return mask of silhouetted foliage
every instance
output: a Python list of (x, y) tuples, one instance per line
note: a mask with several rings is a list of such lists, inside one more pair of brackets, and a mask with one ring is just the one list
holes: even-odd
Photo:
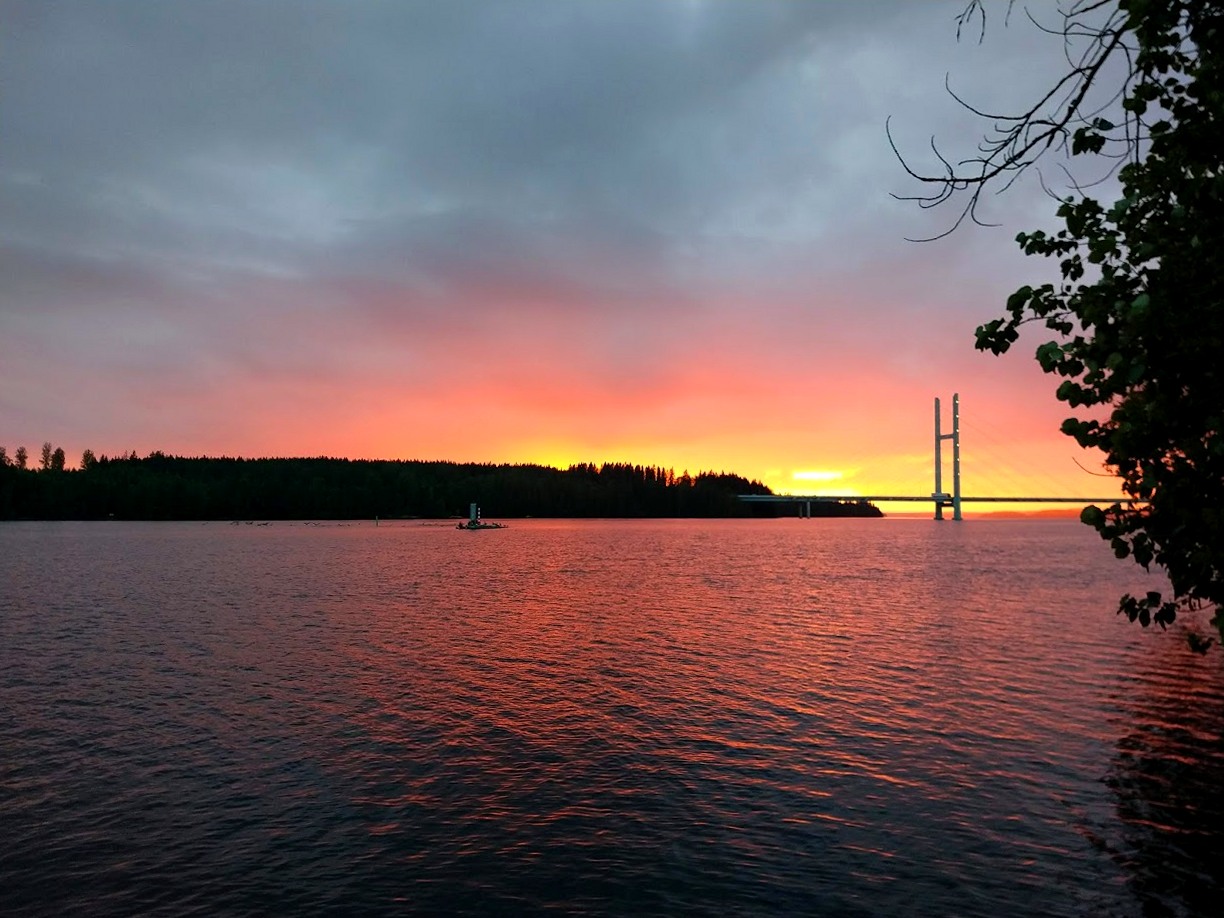
[[(1061, 427), (1083, 447), (1098, 448), (1133, 502), (1086, 508), (1081, 518), (1109, 542), (1117, 555), (1166, 570), (1174, 592), (1170, 600), (1158, 592), (1122, 597), (1119, 611), (1144, 625), (1173, 623), (1178, 610), (1214, 606), (1213, 624), (1224, 634), (1224, 391), (1224, 279), (1218, 254), (1224, 247), (1224, 2), (1213, 0), (1079, 0), (1065, 7), (1059, 35), (1067, 48), (1069, 69), (1031, 109), (999, 119), (974, 156), (955, 165), (944, 159), (938, 175), (910, 173), (938, 190), (917, 200), (929, 207), (963, 193), (959, 222), (974, 213), (983, 189), (994, 180), (1010, 182), (1052, 148), (1116, 171), (1119, 198), (1102, 204), (1078, 185), (1058, 203), (1059, 231), (1022, 233), (1016, 238), (1025, 254), (1058, 259), (1061, 282), (1023, 286), (1008, 298), (1005, 315), (977, 328), (977, 347), (1000, 355), (1019, 339), (1019, 326), (1038, 321), (1056, 336), (1035, 351), (1043, 371), (1063, 378), (1055, 397), (1080, 411)], [(964, 17), (984, 16), (983, 0), (973, 0)], [(1097, 85), (1120, 72), (1119, 85)], [(1207, 643), (1191, 635), (1192, 647)]]
[[(772, 493), (762, 484), (733, 474), (706, 472), (678, 477), (669, 469), (617, 463), (576, 465), (567, 470), (531, 465), (458, 464), (449, 462), (352, 460), (327, 458), (297, 459), (187, 458), (155, 452), (142, 459), (130, 453), (115, 459), (100, 456), (80, 469), (51, 474), (0, 466), (0, 519), (340, 519), (465, 517), (469, 502), (479, 502), (487, 517), (767, 517), (795, 515), (794, 506), (744, 503), (736, 495)], [(856, 502), (813, 505), (814, 516), (880, 516), (877, 507)]]

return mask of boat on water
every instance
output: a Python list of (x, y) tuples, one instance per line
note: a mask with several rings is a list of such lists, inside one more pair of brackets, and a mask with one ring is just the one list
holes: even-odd
[(456, 528), (460, 530), (472, 530), (501, 529), (508, 528), (503, 524), (492, 522), (485, 522), (481, 520), (479, 506), (475, 503), (470, 503), (469, 518), (467, 522), (457, 524)]

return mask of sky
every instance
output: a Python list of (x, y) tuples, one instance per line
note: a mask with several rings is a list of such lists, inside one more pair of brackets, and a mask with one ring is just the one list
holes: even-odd
[(0, 50), (0, 444), (37, 454), (44, 441), (79, 452), (243, 456), (306, 456), (534, 463), (623, 462), (744, 474), (785, 493), (929, 493), (932, 487), (933, 399), (960, 395), (964, 494), (1112, 495), (1118, 490), (1057, 426), (1068, 413), (1031, 356), (1046, 338), (1036, 329), (1002, 359), (973, 349), (973, 328), (997, 315), (1016, 286), (1055, 279), (1055, 265), (1022, 257), (1014, 234), (1050, 223), (1054, 206), (1033, 180), (987, 202), (997, 228), (965, 227), (936, 243), (907, 242), (948, 229), (957, 214), (894, 199), (916, 191), (889, 146), (884, 123), (917, 166), (932, 166), (929, 142), (968, 155), (985, 129), (946, 93), (945, 82), (986, 110), (1011, 110), (1043, 91), (1062, 65), (1059, 42), (989, 0), (986, 35), (957, 38), (955, 18), (966, 0), (501, 0), (348, 2), (1, 0)]

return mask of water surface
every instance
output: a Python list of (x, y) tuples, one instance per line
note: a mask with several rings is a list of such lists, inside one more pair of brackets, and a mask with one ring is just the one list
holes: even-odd
[(505, 530), (469, 533), (438, 524), (5, 524), (0, 530), (0, 910), (8, 914), (376, 914), (431, 913), (1067, 915), (1213, 915), (1224, 885), (1224, 678), (1219, 650), (1198, 658), (1177, 637), (1148, 634), (1111, 614), (1118, 592), (1160, 585), (1112, 557), (1092, 532), (1071, 521), (781, 520), (775, 521), (525, 521)]

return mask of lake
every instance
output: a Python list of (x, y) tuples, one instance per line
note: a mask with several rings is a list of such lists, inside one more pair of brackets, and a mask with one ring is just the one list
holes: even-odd
[(513, 521), (506, 530), (464, 533), (445, 523), (13, 523), (0, 525), (0, 906), (5, 915), (477, 914), (1142, 915), (1217, 915), (1224, 883), (1224, 653), (1191, 654), (1181, 633), (1148, 633), (1112, 614), (1118, 593), (1162, 586), (1074, 521), (786, 520), (763, 521)]

